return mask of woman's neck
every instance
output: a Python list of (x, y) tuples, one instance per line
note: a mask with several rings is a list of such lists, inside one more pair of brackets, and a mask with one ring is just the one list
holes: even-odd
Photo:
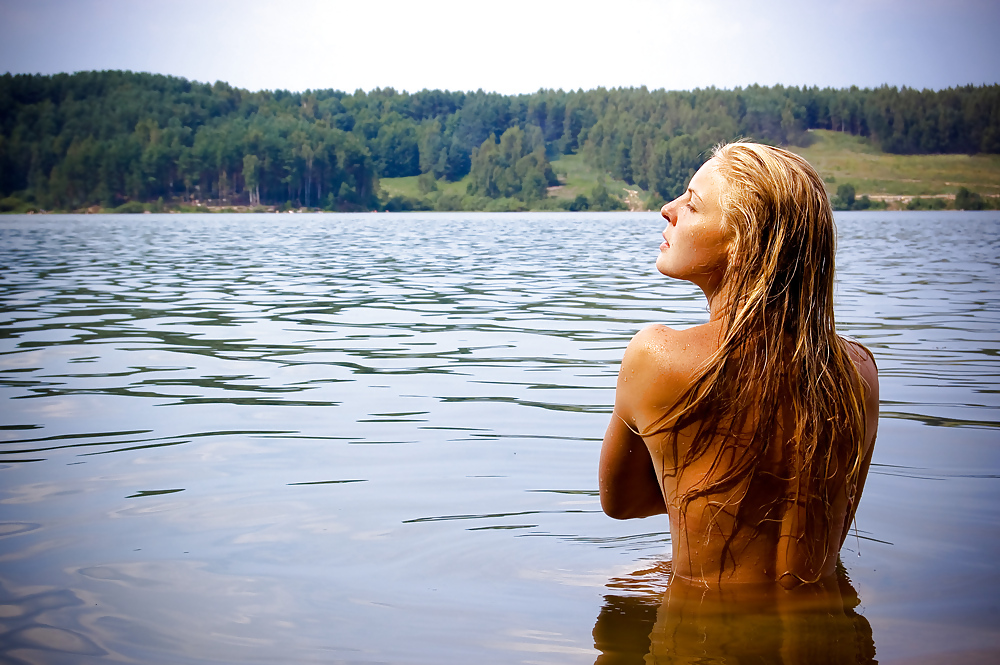
[(702, 290), (707, 300), (710, 314), (709, 321), (717, 321), (722, 319), (729, 310), (731, 297), (729, 283), (725, 281), (721, 275), (717, 277), (713, 275), (703, 284), (697, 284)]

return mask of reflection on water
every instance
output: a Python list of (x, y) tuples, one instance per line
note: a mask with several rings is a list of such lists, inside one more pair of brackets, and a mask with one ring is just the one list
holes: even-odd
[(169, 215), (0, 217), (0, 661), (19, 663), (546, 663), (635, 662), (698, 650), (702, 659), (759, 632), (761, 651), (794, 663), (793, 655), (854, 627), (861, 663), (873, 638), (883, 665), (926, 657), (949, 663), (1000, 652), (1000, 445), (1000, 215), (990, 214), (840, 214), (837, 303), (840, 329), (872, 347), (880, 367), (883, 402), (876, 456), (853, 534), (841, 556), (863, 604), (848, 592), (821, 617), (763, 608), (751, 619), (666, 591), (663, 569), (628, 574), (671, 550), (666, 518), (617, 522), (600, 512), (595, 470), (622, 352), (634, 332), (652, 322), (684, 327), (706, 320), (705, 301), (691, 285), (666, 281), (654, 269), (661, 221), (656, 214)]
[(824, 584), (809, 585), (789, 591), (778, 588), (732, 589), (722, 592), (675, 582), (669, 586), (669, 562), (622, 577), (614, 578), (606, 585), (615, 592), (607, 594), (594, 628), (595, 647), (603, 653), (595, 660), (598, 665), (764, 663), (779, 665), (840, 665), (846, 663), (876, 663), (872, 626), (857, 610), (861, 602), (843, 566), (838, 566), (836, 579)]
[(107, 652), (87, 637), (85, 629), (79, 626), (53, 626), (48, 624), (45, 618), (48, 613), (69, 608), (80, 608), (85, 602), (70, 590), (46, 591), (24, 594), (17, 597), (3, 584), (0, 589), (0, 617), (3, 628), (2, 640), (4, 649), (2, 653), (12, 655), (16, 653), (45, 652), (51, 657), (107, 656)]

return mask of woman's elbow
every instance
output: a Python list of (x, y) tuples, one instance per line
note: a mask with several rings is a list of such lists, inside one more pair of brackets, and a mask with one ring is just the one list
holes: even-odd
[(632, 502), (624, 501), (622, 496), (614, 496), (613, 493), (602, 490), (600, 494), (601, 504), (602, 509), (606, 515), (614, 519), (621, 520), (631, 519), (642, 516), (638, 512)]
[(602, 472), (599, 477), (599, 494), (602, 511), (608, 516), (615, 519), (628, 519), (628, 515), (627, 506), (620, 491), (615, 490), (616, 485), (604, 472), (602, 467)]
[(607, 482), (603, 477), (599, 483), (599, 494), (602, 509), (606, 515), (614, 519), (623, 520), (647, 517), (667, 513), (666, 505), (660, 487), (654, 482), (638, 487), (633, 483), (628, 484)]

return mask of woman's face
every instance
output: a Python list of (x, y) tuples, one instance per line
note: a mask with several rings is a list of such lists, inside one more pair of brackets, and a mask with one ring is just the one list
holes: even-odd
[(660, 213), (668, 221), (663, 233), (664, 243), (660, 245), (660, 253), (656, 261), (656, 268), (666, 276), (690, 281), (702, 288), (710, 298), (723, 279), (729, 259), (729, 248), (733, 233), (723, 224), (721, 196), (725, 182), (719, 173), (717, 160), (713, 158), (704, 164), (693, 177), (686, 192), (676, 199), (664, 205)]

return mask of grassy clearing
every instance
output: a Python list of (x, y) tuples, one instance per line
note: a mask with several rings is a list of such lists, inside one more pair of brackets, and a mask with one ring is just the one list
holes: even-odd
[(892, 155), (881, 152), (864, 138), (827, 130), (814, 130), (808, 134), (813, 140), (810, 146), (790, 148), (814, 165), (826, 181), (828, 190), (834, 194), (840, 184), (849, 183), (854, 185), (858, 196), (953, 196), (960, 186), (990, 197), (1000, 195), (1000, 155)]
[(380, 188), (384, 194), (391, 196), (404, 196), (413, 198), (422, 197), (418, 187), (418, 176), (408, 176), (410, 177), (387, 178), (380, 178), (379, 183)]
[[(383, 192), (391, 196), (403, 196), (415, 199), (421, 199), (428, 196), (420, 191), (418, 180), (419, 176), (411, 176), (396, 178), (380, 178), (379, 185)], [(466, 194), (469, 175), (453, 183), (443, 179), (436, 181), (437, 191), (446, 194), (455, 195), (460, 197)]]
[[(550, 189), (549, 198), (574, 200), (580, 194), (589, 196), (594, 186), (598, 183), (602, 176), (600, 171), (584, 161), (583, 156), (577, 154), (563, 155), (550, 163), (560, 182), (560, 186)], [(614, 179), (607, 174), (603, 174), (605, 185), (611, 194), (627, 200), (629, 190), (636, 191), (641, 195), (645, 196), (645, 192), (636, 185), (629, 185), (623, 181)]]

